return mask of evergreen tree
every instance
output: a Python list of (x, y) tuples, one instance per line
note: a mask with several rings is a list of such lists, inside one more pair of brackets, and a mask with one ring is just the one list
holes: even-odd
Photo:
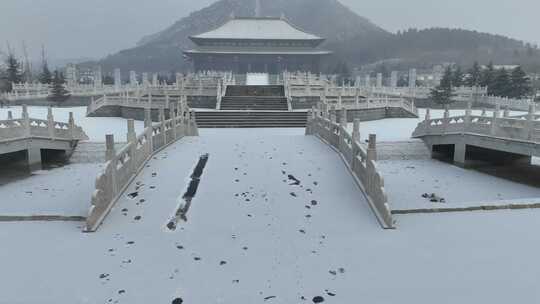
[(532, 91), (532, 86), (530, 80), (527, 75), (520, 66), (519, 66), (512, 70), (511, 74), (510, 85), (510, 92), (509, 97), (516, 98), (522, 98), (528, 96)]
[(45, 84), (49, 84), (52, 82), (53, 78), (53, 76), (50, 70), (49, 69), (47, 61), (44, 61), (42, 65), (42, 71), (39, 77), (39, 79), (40, 83)]
[(482, 72), (480, 66), (478, 62), (475, 62), (470, 70), (468, 71), (468, 75), (466, 81), (466, 85), (472, 87), (481, 85), (482, 76)]
[(65, 80), (63, 74), (55, 70), (54, 75), (52, 82), (50, 86), (51, 90), (51, 94), (48, 98), (49, 100), (57, 102), (61, 102), (65, 101), (71, 96), (67, 90), (65, 88)]
[(452, 81), (455, 75), (449, 66), (445, 71), (445, 72), (441, 80), (440, 85), (435, 88), (431, 90), (431, 97), (434, 102), (438, 104), (445, 105), (452, 103), (452, 98), (454, 95), (453, 90), (453, 86)]
[(459, 87), (463, 85), (464, 81), (464, 75), (460, 66), (457, 66), (454, 71), (452, 77), (452, 85), (456, 87)]
[(23, 79), (23, 77), (21, 69), (21, 65), (20, 63), (12, 52), (11, 51), (8, 55), (6, 62), (7, 67), (6, 71), (7, 91), (10, 92), (13, 90), (12, 84), (15, 83), (21, 83)]
[(511, 80), (510, 76), (507, 71), (503, 68), (495, 72), (495, 76), (493, 80), (493, 82), (489, 88), (493, 95), (503, 97), (509, 97), (511, 94), (512, 87), (511, 86)]
[(495, 71), (494, 66), (492, 62), (490, 62), (486, 68), (482, 73), (481, 80), (480, 82), (481, 86), (489, 88), (488, 89), (488, 94), (490, 95), (494, 95), (492, 91), (492, 88), (495, 76)]

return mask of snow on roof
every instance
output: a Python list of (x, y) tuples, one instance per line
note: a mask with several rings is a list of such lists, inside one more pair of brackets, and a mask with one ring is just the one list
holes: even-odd
[(312, 34), (307, 33), (293, 25), (283, 18), (272, 18), (266, 17), (264, 18), (236, 18), (230, 20), (220, 27), (214, 30), (198, 35), (191, 37), (197, 39), (251, 39), (274, 40), (322, 40), (322, 38)]

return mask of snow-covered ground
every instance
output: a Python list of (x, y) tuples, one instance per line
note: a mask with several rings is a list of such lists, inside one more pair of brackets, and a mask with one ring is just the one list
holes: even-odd
[[(314, 297), (323, 296), (326, 303), (481, 303), (535, 302), (540, 296), (540, 292), (536, 287), (540, 266), (535, 261), (539, 251), (540, 237), (531, 232), (540, 229), (540, 210), (397, 216), (399, 228), (394, 231), (382, 230), (341, 161), (334, 151), (313, 137), (302, 136), (302, 129), (282, 130), (201, 130), (201, 137), (184, 139), (166, 149), (151, 161), (133, 185), (110, 214), (99, 232), (92, 234), (80, 234), (80, 223), (0, 223), (0, 273), (1, 303), (172, 303), (174, 298), (182, 298), (184, 303), (312, 303)], [(181, 222), (176, 231), (169, 231), (165, 226), (176, 210), (178, 198), (184, 194), (193, 169), (199, 157), (209, 152), (209, 159), (185, 222)]]
[[(127, 124), (127, 119), (111, 117), (113, 118), (105, 117), (86, 117), (86, 107), (73, 107), (71, 108), (53, 108), (53, 114), (55, 121), (66, 122), (69, 120), (69, 111), (74, 113), (75, 124), (81, 126), (89, 138), (89, 141), (94, 142), (105, 142), (105, 134), (113, 134), (117, 142), (126, 142)], [(31, 118), (40, 119), (47, 119), (47, 107), (31, 106), (27, 108)], [(7, 112), (12, 110), (14, 118), (21, 118), (22, 107), (18, 106), (13, 106), (9, 108), (0, 108), (0, 120), (7, 119)], [(135, 129), (138, 134), (144, 130), (144, 122), (140, 121), (135, 121)]]
[[(384, 178), (389, 201), (392, 209), (441, 208), (446, 208), (470, 206), (506, 204), (516, 202), (534, 203), (540, 201), (540, 188), (529, 186), (479, 172), (474, 170), (462, 168), (436, 160), (427, 159), (423, 160), (378, 161), (378, 164)], [(439, 197), (445, 199), (446, 203), (434, 203), (421, 196), (426, 193), (430, 194), (434, 193)]]
[(52, 215), (75, 216), (86, 216), (89, 208), (91, 196), (95, 189), (95, 180), (103, 165), (97, 164), (75, 164), (51, 170), (34, 172), (30, 177), (0, 186), (0, 215)]

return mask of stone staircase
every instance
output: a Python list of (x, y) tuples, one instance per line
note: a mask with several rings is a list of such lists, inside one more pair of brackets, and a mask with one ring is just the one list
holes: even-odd
[[(75, 164), (82, 163), (80, 164), (91, 163), (105, 163), (106, 146), (104, 142), (79, 142), (69, 160), (70, 163)], [(117, 150), (122, 148), (126, 143), (118, 143), (114, 145)]]
[(307, 123), (307, 112), (285, 112), (263, 111), (244, 111), (240, 112), (232, 111), (206, 111), (202, 112), (196, 112), (196, 120), (199, 128), (304, 128)]
[(222, 98), (220, 111), (202, 111), (196, 112), (197, 125), (201, 128), (291, 128), (297, 127), (301, 128), (305, 127), (307, 122), (307, 112), (296, 112), (288, 111), (288, 105), (283, 86), (268, 85), (266, 86), (253, 86), (238, 85), (227, 87), (226, 95)]
[(260, 97), (240, 96), (236, 97), (232, 96), (227, 96), (222, 99), (221, 106), (221, 110), (226, 110), (242, 111), (246, 110), (267, 111), (288, 111), (288, 106), (287, 101), (285, 97)]

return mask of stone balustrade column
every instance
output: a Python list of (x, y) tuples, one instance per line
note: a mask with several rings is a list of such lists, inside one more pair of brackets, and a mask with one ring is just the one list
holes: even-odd
[(427, 108), (426, 111), (424, 123), (425, 130), (426, 134), (427, 132), (428, 134), (431, 126), (431, 121), (430, 108)]
[(360, 128), (360, 119), (356, 118), (353, 123), (353, 129), (352, 136), (353, 142), (355, 142), (360, 143), (361, 139)]
[(137, 137), (134, 126), (134, 120), (132, 119), (128, 119), (127, 122), (127, 139), (128, 143), (134, 143), (137, 141)]
[(52, 107), (48, 107), (47, 110), (47, 122), (48, 134), (50, 138), (54, 139), (55, 137), (55, 124), (52, 109)]
[(332, 122), (336, 122), (337, 118), (336, 117), (336, 107), (333, 105), (332, 104), (330, 111), (330, 121)]
[(26, 136), (28, 137), (31, 135), (31, 131), (30, 120), (28, 112), (27, 105), (23, 105), (22, 108), (22, 116), (24, 131)]
[(509, 106), (507, 106), (509, 105), (505, 106), (504, 110), (503, 115), (504, 118), (508, 118), (510, 115)]
[(166, 124), (166, 123), (164, 107), (160, 107), (159, 110), (159, 121), (161, 125), (160, 126), (161, 131), (161, 135), (163, 139), (163, 143), (166, 144), (167, 144)]
[(116, 156), (116, 151), (115, 146), (114, 135), (110, 134), (107, 134), (106, 137), (106, 161), (110, 161), (114, 159)]
[(535, 112), (536, 112), (534, 103), (532, 103), (529, 105), (529, 109), (527, 117), (527, 128), (528, 132), (527, 137), (528, 140), (532, 140), (534, 139), (535, 125)]
[(144, 111), (144, 127), (147, 128), (152, 127), (151, 109), (147, 108), (145, 108)]
[(7, 119), (9, 120), (13, 120), (13, 116), (12, 111), (8, 111), (8, 115)]
[(491, 124), (490, 134), (492, 135), (496, 135), (498, 130), (498, 122), (500, 110), (500, 104), (497, 104), (495, 109), (493, 113)]
[(376, 135), (374, 134), (370, 134), (369, 137), (367, 153), (367, 160), (368, 162), (373, 161), (377, 161), (377, 157), (376, 140)]
[(344, 107), (341, 108), (340, 119), (340, 124), (344, 130), (345, 128), (346, 130), (348, 121), (347, 116), (347, 109)]
[(445, 133), (449, 125), (450, 118), (449, 109), (448, 105), (445, 105), (445, 107), (443, 119), (443, 132)]
[(174, 103), (170, 103), (169, 108), (169, 114), (171, 122), (172, 131), (173, 137), (174, 139), (178, 138), (177, 131), (177, 126), (175, 109), (175, 105)]

